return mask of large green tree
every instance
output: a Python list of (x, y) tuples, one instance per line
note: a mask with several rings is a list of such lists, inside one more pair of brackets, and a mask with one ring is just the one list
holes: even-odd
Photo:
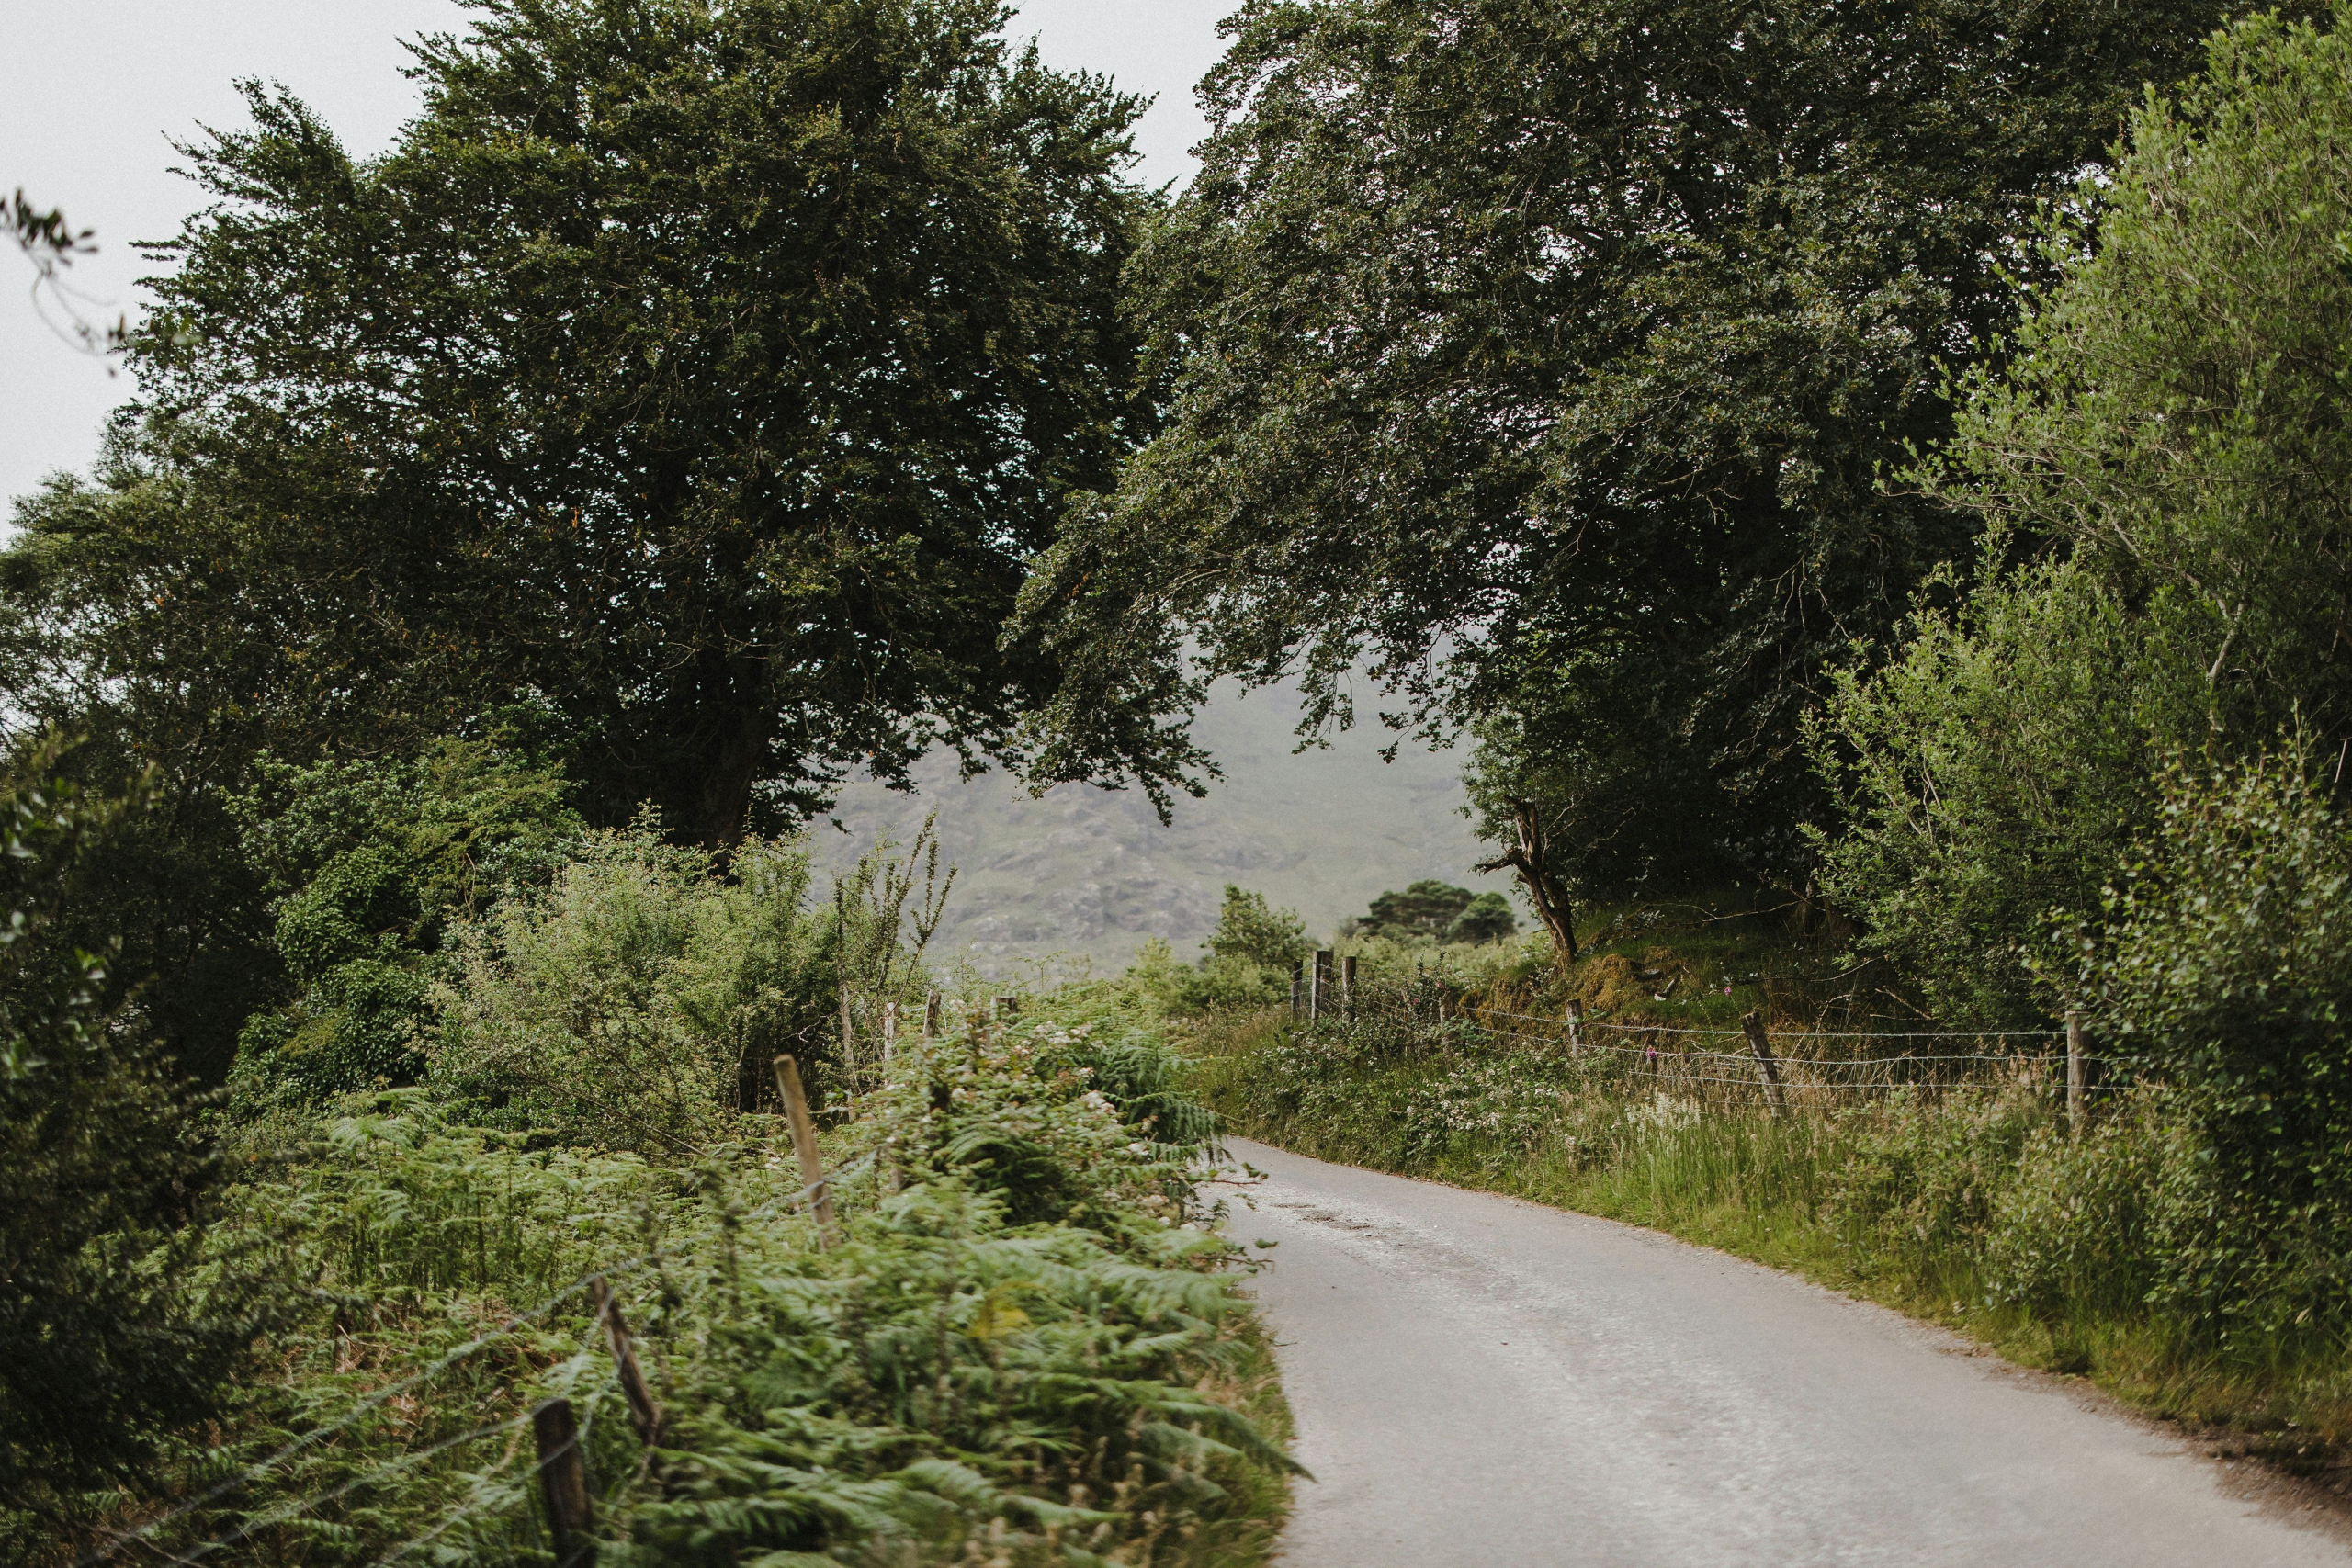
[[(1147, 741), (1137, 707), (1182, 712), (1214, 675), (1304, 679), (1309, 727), (1353, 717), (1352, 681), (1368, 671), (1400, 725), (1530, 717), (1515, 733), (1566, 753), (1553, 776), (1598, 780), (1594, 820), (1558, 822), (1555, 837), (1604, 844), (1590, 870), (1631, 881), (1657, 867), (1797, 877), (1810, 852), (1795, 827), (1818, 803), (1798, 722), (1853, 640), (1883, 637), (1934, 563), (1968, 552), (1970, 519), (1942, 500), (1880, 483), (1885, 466), (1949, 429), (1939, 364), (1965, 360), (2014, 320), (2007, 268), (2037, 269), (2019, 240), (2034, 209), (2100, 157), (2142, 84), (2179, 74), (2220, 12), (2209, 0), (2108, 6), (2036, 0), (1251, 0), (1204, 94), (1214, 121), (1200, 175), (1130, 267), (1139, 311), (1174, 389), (1164, 427), (1113, 491), (1076, 510), (1028, 589), (1023, 626), (1046, 631), (1071, 664), (1043, 766), (1051, 777), (1117, 769)], [(1199, 760), (1174, 744), (1148, 752), (1144, 779), (1164, 791)]]
[(252, 122), (184, 149), (215, 202), (164, 254), (156, 310), (132, 346), (143, 400), (123, 487), (51, 496), (27, 515), (34, 534), (74, 527), (85, 553), (143, 487), (201, 485), (214, 520), (155, 540), (166, 598), (118, 596), (103, 608), (135, 624), (206, 613), (186, 590), (227, 566), (224, 619), (252, 618), (254, 583), (283, 582), (285, 615), (254, 628), (300, 672), (291, 706), (437, 724), (524, 695), (561, 715), (591, 816), (616, 822), (650, 798), (682, 835), (721, 846), (741, 834), (760, 801), (804, 807), (855, 763), (889, 777), (943, 740), (975, 761), (1013, 746), (1016, 716), (1053, 677), (1035, 642), (999, 641), (1028, 553), (1044, 547), (1067, 491), (1105, 483), (1135, 423), (1133, 342), (1115, 317), (1116, 283), (1145, 196), (1124, 177), (1137, 101), (1010, 50), (992, 0), (491, 0), (467, 32), (416, 46), (425, 107), (383, 157), (356, 161), (302, 103), (249, 85)]
[(1825, 735), (1853, 829), (1828, 845), (1832, 885), (1950, 1012), (2028, 1017), (2063, 1000), (2018, 962), (2046, 918), (2098, 925), (2107, 886), (2155, 827), (2163, 771), (2241, 765), (2290, 739), (2322, 757), (2323, 784), (2339, 788), (2352, 736), (2352, 405), (2345, 378), (2352, 294), (2344, 257), (2352, 220), (2352, 11), (2339, 6), (2329, 27), (2256, 17), (2215, 38), (2208, 69), (2174, 100), (2154, 100), (2133, 117), (2127, 154), (2095, 191), (2095, 222), (2053, 226), (2044, 250), (2063, 276), (2031, 298), (2007, 363), (1973, 377), (1937, 478), (1955, 501), (1996, 520), (1996, 540), (2030, 555), (1948, 610), (1923, 612), (1896, 660), (1845, 683)]

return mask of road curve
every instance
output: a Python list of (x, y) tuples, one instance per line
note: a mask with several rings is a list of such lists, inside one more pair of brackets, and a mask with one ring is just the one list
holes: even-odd
[(1235, 1238), (1278, 1243), (1254, 1289), (1271, 1318), (1306, 1467), (1281, 1568), (1772, 1568), (1800, 1564), (2015, 1564), (2024, 1568), (2282, 1568), (2352, 1562), (2337, 1526), (2319, 1515), (2237, 1495), (2224, 1468), (2054, 1381), (2019, 1372), (1951, 1335), (1761, 1268), (1638, 1229), (1498, 1197), (1327, 1164), (1235, 1139), (1229, 1148), (1267, 1178), (1225, 1188)]

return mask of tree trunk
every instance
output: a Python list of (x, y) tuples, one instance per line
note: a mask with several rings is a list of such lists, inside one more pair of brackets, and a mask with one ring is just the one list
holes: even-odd
[(745, 709), (724, 721), (704, 758), (701, 776), (695, 781), (691, 819), (680, 825), (690, 829), (695, 841), (723, 854), (732, 850), (744, 835), (748, 821), (750, 794), (766, 758), (769, 716), (756, 709)]
[(1518, 841), (1497, 857), (1474, 868), (1483, 873), (1510, 867), (1515, 871), (1538, 915), (1545, 926), (1563, 966), (1576, 962), (1580, 954), (1574, 933), (1572, 906), (1566, 888), (1550, 868), (1547, 837), (1534, 803), (1523, 800), (1511, 803)]
[(672, 840), (700, 845), (725, 858), (741, 840), (749, 825), (751, 795), (767, 767), (775, 715), (759, 700), (756, 671), (720, 669), (707, 676), (668, 725), (644, 730), (639, 765), (650, 776), (645, 793), (661, 807), (665, 833)]

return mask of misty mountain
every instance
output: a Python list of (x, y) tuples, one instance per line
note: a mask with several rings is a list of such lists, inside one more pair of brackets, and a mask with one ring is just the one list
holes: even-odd
[(942, 960), (967, 953), (986, 973), (1059, 955), (1117, 969), (1147, 937), (1163, 937), (1190, 958), (1214, 926), (1224, 884), (1236, 883), (1299, 910), (1312, 933), (1324, 936), (1381, 892), (1425, 877), (1509, 890), (1509, 875), (1476, 877), (1468, 868), (1482, 853), (1464, 814), (1459, 752), (1432, 752), (1408, 740), (1392, 764), (1378, 754), (1394, 735), (1375, 728), (1336, 736), (1331, 746), (1295, 752), (1296, 695), (1275, 688), (1237, 698), (1226, 691), (1199, 715), (1194, 735), (1226, 772), (1204, 799), (1179, 798), (1172, 823), (1163, 827), (1142, 793), (1063, 784), (1036, 798), (1000, 772), (959, 782), (953, 754), (930, 758), (917, 770), (918, 791), (902, 795), (865, 780), (852, 784), (815, 839), (827, 863), (844, 866), (878, 839), (908, 843), (935, 808), (944, 860), (960, 868), (953, 897), (932, 950)]

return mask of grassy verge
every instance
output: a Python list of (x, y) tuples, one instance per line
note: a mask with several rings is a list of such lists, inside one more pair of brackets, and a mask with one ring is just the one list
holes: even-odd
[(2335, 1483), (2352, 1459), (2352, 1356), (2338, 1335), (2315, 1329), (2231, 1334), (2159, 1299), (2134, 1250), (2168, 1175), (2162, 1121), (2143, 1105), (2119, 1101), (2086, 1138), (2068, 1138), (2045, 1085), (2019, 1083), (1923, 1097), (1905, 1094), (1779, 1122), (1752, 1109), (1703, 1106), (1647, 1092), (1623, 1066), (1541, 1055), (1468, 1029), (1430, 1030), (1409, 1043), (1396, 1031), (1299, 1030), (1278, 1011), (1208, 1021), (1192, 1045), (1193, 1085), (1235, 1132), (1310, 1156), (1495, 1191), (1650, 1227), (1763, 1263), (1960, 1330), (2022, 1365), (2085, 1375), (2132, 1405), (2160, 1416), (2227, 1429), (2235, 1447)]

